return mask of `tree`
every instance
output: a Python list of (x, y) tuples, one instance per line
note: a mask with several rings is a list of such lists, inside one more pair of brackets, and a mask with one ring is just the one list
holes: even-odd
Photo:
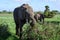
[(1, 11), (4, 12), (8, 12), (5, 10)]
[(45, 6), (44, 16), (45, 15), (47, 18), (49, 16), (50, 12), (49, 6)]
[(53, 13), (56, 14), (59, 12), (56, 10), (52, 10)]
[(10, 11), (7, 13), (11, 14), (13, 12)]
[(59, 12), (56, 10), (52, 10), (50, 13), (50, 15), (54, 16), (55, 15)]
[(1, 10), (0, 13), (2, 13)]

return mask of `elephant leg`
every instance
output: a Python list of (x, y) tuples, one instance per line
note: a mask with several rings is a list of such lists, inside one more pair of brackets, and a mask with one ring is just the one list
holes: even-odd
[(44, 23), (44, 16), (43, 18), (43, 25)]
[(40, 22), (44, 23), (44, 17), (40, 17)]
[(20, 36), (20, 40), (22, 36), (22, 28), (26, 21), (24, 20), (20, 20), (19, 22), (20, 26), (19, 24)]
[(16, 28), (16, 35), (18, 35), (19, 31), (18, 32), (19, 26), (19, 24), (17, 19), (14, 19), (16, 26), (15, 30)]
[(39, 24), (43, 23), (42, 22), (42, 17), (40, 15), (39, 20), (40, 21)]
[(40, 19), (40, 23), (42, 21), (41, 17)]
[(19, 24), (16, 24), (16, 35), (18, 35), (19, 31), (18, 32), (19, 26)]
[(39, 21), (38, 16), (35, 15), (34, 17), (37, 22), (39, 22), (38, 19)]
[(42, 23), (44, 24), (44, 15), (42, 15), (41, 18)]
[(20, 39), (22, 36), (22, 26), (24, 25), (21, 25), (20, 28)]

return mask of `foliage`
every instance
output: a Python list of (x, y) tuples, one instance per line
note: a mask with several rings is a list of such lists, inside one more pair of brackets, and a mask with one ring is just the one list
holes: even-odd
[(9, 11), (8, 13), (10, 14), (13, 13)]
[(45, 15), (47, 17), (49, 17), (50, 11), (49, 6), (45, 6), (44, 16)]
[[(33, 27), (33, 29), (31, 31), (29, 31), (30, 27), (29, 24), (26, 24), (23, 26), (23, 32), (22, 33), (23, 33), (23, 36), (22, 36), (23, 40), (26, 40), (29, 39), (29, 40), (60, 40), (60, 15), (55, 15), (53, 18), (45, 18), (45, 23), (44, 24), (38, 24), (37, 22), (35, 27)], [(0, 16), (0, 27), (3, 27), (4, 28), (4, 27), (6, 28), (7, 27), (7, 33), (5, 34), (5, 32), (6, 30), (4, 29), (4, 33), (0, 32), (2, 34), (6, 35), (6, 36), (0, 36), (0, 40), (18, 40), (18, 37), (16, 37), (16, 35), (15, 35), (15, 25), (12, 14), (8, 14), (9, 15), (5, 14), (5, 15), (3, 15), (1, 14), (1, 16)], [(9, 34), (9, 36), (7, 36), (7, 34)], [(4, 18), (3, 18), (4, 17)], [(6, 27), (5, 27), (6, 26)], [(8, 26), (8, 27), (7, 26)], [(3, 29), (2, 29), (3, 30)], [(11, 34), (11, 35), (10, 35)]]
[(59, 11), (55, 10), (50, 11), (49, 6), (45, 6), (45, 10), (44, 13), (45, 17), (50, 18), (51, 18), (57, 14), (58, 12)]
[(5, 10), (1, 11), (0, 10), (0, 14), (12, 14), (12, 11), (8, 11)]
[(5, 40), (6, 39), (11, 35), (8, 30), (8, 25), (6, 23), (2, 23), (1, 25), (0, 23), (0, 40)]
[(1, 11), (4, 12), (8, 12), (5, 10)]

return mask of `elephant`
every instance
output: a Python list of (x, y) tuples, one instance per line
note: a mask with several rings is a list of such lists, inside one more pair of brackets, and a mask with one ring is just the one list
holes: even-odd
[[(25, 23), (29, 23), (31, 26), (32, 27), (35, 25), (36, 21), (34, 17), (34, 13), (32, 8), (30, 8), (32, 7), (27, 4), (23, 4), (20, 6), (15, 8), (13, 12), (13, 15), (16, 26), (16, 34), (17, 36), (19, 32), (21, 34), (19, 35), (21, 39), (22, 35), (22, 28)], [(31, 22), (30, 23), (30, 21), (31, 21)]]
[[(34, 17), (39, 24), (39, 21), (41, 22), (44, 23), (44, 18), (45, 18), (44, 14), (38, 13), (34, 15)], [(40, 20), (38, 21), (38, 20)]]

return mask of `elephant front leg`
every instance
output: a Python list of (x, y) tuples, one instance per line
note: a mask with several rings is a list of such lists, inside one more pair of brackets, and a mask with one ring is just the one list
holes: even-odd
[(22, 36), (22, 27), (20, 27), (20, 40)]
[(20, 24), (19, 27), (20, 38), (19, 39), (21, 40), (22, 38), (22, 28), (26, 21), (24, 20), (22, 20), (18, 23)]

